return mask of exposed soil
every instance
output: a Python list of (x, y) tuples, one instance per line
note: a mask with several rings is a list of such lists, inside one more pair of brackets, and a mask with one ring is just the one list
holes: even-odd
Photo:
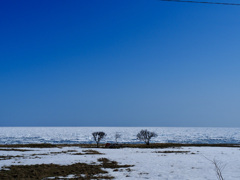
[(101, 153), (95, 150), (90, 150), (92, 149), (88, 150), (83, 150), (84, 153), (87, 154), (91, 155), (96, 154), (94, 155), (99, 154), (99, 155), (102, 154), (104, 153)]
[(133, 166), (131, 165), (120, 165), (115, 161), (111, 161), (105, 158), (98, 159), (99, 164), (94, 164), (78, 163), (70, 165), (45, 164), (35, 165), (14, 165), (7, 167), (0, 171), (0, 176), (2, 180), (23, 180), (21, 179), (28, 180), (33, 179), (37, 180), (42, 179), (49, 177), (55, 177), (55, 179), (61, 179), (58, 177), (62, 176), (65, 177), (69, 175), (75, 175), (75, 179), (80, 179), (78, 180), (85, 179), (113, 179), (114, 177), (108, 175), (106, 171), (101, 168), (105, 168), (115, 169), (120, 168), (128, 168)]
[(0, 145), (0, 147), (4, 147), (15, 148), (25, 147), (32, 148), (49, 148), (58, 147), (58, 146), (54, 144), (42, 143), (40, 144), (8, 144)]
[(155, 151), (152, 153), (173, 153), (177, 154), (178, 153), (182, 154), (186, 154), (190, 152), (191, 151)]
[(59, 154), (65, 153), (63, 154), (70, 153), (72, 155), (101, 155), (105, 153), (101, 153), (95, 150), (90, 150), (92, 149), (88, 150), (84, 150), (82, 152), (84, 153), (81, 153), (75, 150), (62, 151), (58, 152), (52, 152), (49, 154), (56, 154), (54, 155)]
[(1, 148), (0, 151), (20, 151), (21, 152), (30, 151), (32, 150), (20, 149), (16, 149), (10, 148), (12, 149), (6, 148), (7, 149)]
[(44, 153), (40, 154), (32, 154), (29, 156), (41, 156), (48, 155), (50, 154)]
[(23, 157), (25, 156), (16, 155), (18, 156), (0, 156), (0, 160), (6, 160), (14, 158), (18, 158)]
[(240, 146), (239, 144), (183, 144), (167, 143), (153, 143), (149, 145), (143, 144), (122, 144), (122, 147), (125, 148), (125, 147), (132, 148), (172, 148), (189, 147), (235, 147), (239, 148)]
[(133, 167), (133, 165), (120, 165), (115, 161), (110, 161), (109, 159), (105, 158), (100, 158), (99, 157), (98, 162), (101, 162), (102, 167), (105, 168), (109, 168), (113, 169), (120, 168), (126, 168)]

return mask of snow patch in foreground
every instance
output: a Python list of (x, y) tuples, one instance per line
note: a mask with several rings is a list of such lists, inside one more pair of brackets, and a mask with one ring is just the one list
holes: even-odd
[[(176, 148), (154, 149), (123, 148), (121, 149), (104, 149), (90, 148), (104, 154), (82, 155), (73, 155), (73, 153), (83, 153), (87, 148), (69, 147), (65, 147), (63, 148), (20, 148), (32, 151), (1, 151), (2, 156), (19, 156), (19, 157), (3, 160), (0, 161), (0, 168), (4, 168), (4, 166), (17, 165), (46, 164), (55, 163), (53, 164), (67, 165), (77, 163), (87, 163), (89, 164), (94, 162), (98, 164), (97, 158), (105, 158), (116, 161), (120, 164), (124, 164), (135, 165), (129, 169), (123, 168), (116, 171), (107, 168), (108, 173), (118, 179), (152, 179), (175, 180), (183, 179), (186, 180), (213, 180), (217, 179), (214, 169), (214, 165), (207, 159), (211, 160), (215, 159), (227, 165), (223, 171), (223, 176), (225, 179), (238, 180), (240, 179), (240, 148), (216, 147), (190, 147)], [(31, 154), (37, 154), (34, 158)], [(60, 153), (64, 151), (70, 153)], [(22, 156), (26, 158), (19, 158)]]

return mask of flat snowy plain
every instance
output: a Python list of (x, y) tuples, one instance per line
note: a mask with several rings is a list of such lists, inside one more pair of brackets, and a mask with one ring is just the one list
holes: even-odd
[[(13, 148), (18, 149), (31, 150), (29, 151), (8, 151), (1, 148), (1, 156), (19, 156), (14, 158), (6, 160), (0, 160), (0, 169), (4, 168), (5, 166), (16, 165), (51, 164), (49, 163), (64, 165), (68, 165), (76, 163), (98, 163), (97, 158), (107, 158), (116, 161), (120, 164), (125, 164), (134, 165), (130, 171), (123, 168), (118, 171), (113, 171), (113, 169), (105, 169), (116, 179), (134, 179), (173, 180), (214, 180), (218, 179), (214, 170), (214, 166), (208, 159), (212, 160), (215, 159), (221, 164), (226, 166), (222, 171), (225, 180), (240, 180), (240, 147), (236, 147), (232, 148), (228, 147), (191, 147), (175, 148), (153, 149), (125, 148), (115, 149), (90, 148), (104, 154), (74, 155), (74, 153), (83, 153), (86, 148), (72, 147), (64, 147), (62, 148)], [(176, 153), (170, 152), (172, 151), (176, 151)]]
[[(76, 163), (99, 163), (96, 159), (103, 158), (108, 158), (109, 160), (116, 161), (120, 164), (134, 165), (130, 171), (124, 168), (117, 171), (110, 169), (106, 169), (109, 173), (117, 179), (142, 179), (165, 180), (216, 180), (217, 178), (213, 164), (210, 160), (217, 160), (220, 165), (226, 165), (222, 172), (225, 180), (240, 180), (240, 147), (189, 147), (175, 148), (153, 149), (126, 148), (116, 149), (104, 149), (100, 148), (92, 149), (104, 154), (95, 154), (73, 155), (77, 152), (82, 153), (86, 148), (73, 147), (53, 148), (15, 148), (18, 149), (24, 149), (32, 151), (10, 151), (1, 147), (0, 156), (16, 156), (9, 159), (0, 158), (0, 169), (4, 168), (5, 166), (18, 165), (49, 164), (51, 163), (63, 165), (68, 165)], [(103, 131), (108, 135), (101, 143), (114, 142), (114, 136), (117, 131), (121, 136), (118, 141), (121, 143), (140, 143), (136, 138), (136, 134), (142, 129), (146, 129), (157, 133), (158, 137), (152, 139), (152, 142), (163, 143), (192, 143), (201, 144), (205, 143), (214, 144), (240, 144), (240, 128), (195, 128), (145, 127), (0, 127), (0, 144), (17, 144), (40, 143), (63, 144), (75, 144), (80, 143), (93, 144), (92, 132), (99, 131)], [(176, 153), (170, 151), (177, 151)]]

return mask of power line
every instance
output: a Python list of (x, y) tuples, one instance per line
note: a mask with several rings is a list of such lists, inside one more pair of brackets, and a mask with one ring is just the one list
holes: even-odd
[(215, 4), (220, 5), (229, 5), (240, 6), (240, 4), (236, 3), (230, 3), (218, 2), (214, 2), (200, 1), (188, 0), (190, 1), (186, 0), (158, 0), (161, 1), (175, 2), (179, 2), (194, 3), (209, 4), (213, 4), (217, 5)]

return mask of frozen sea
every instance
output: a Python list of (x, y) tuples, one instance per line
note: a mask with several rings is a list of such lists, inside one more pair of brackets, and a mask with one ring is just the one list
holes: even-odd
[(140, 130), (145, 129), (152, 131), (158, 134), (158, 137), (152, 139), (152, 142), (169, 143), (191, 143), (232, 144), (240, 144), (240, 128), (221, 128), (179, 127), (0, 127), (0, 144), (17, 144), (40, 143), (65, 144), (84, 143), (94, 143), (92, 136), (92, 132), (99, 131), (104, 131), (107, 135), (105, 139), (101, 142), (114, 142), (115, 140), (114, 135), (117, 133), (121, 134), (121, 138), (118, 139), (118, 142), (125, 143), (142, 143), (137, 140), (136, 135)]

